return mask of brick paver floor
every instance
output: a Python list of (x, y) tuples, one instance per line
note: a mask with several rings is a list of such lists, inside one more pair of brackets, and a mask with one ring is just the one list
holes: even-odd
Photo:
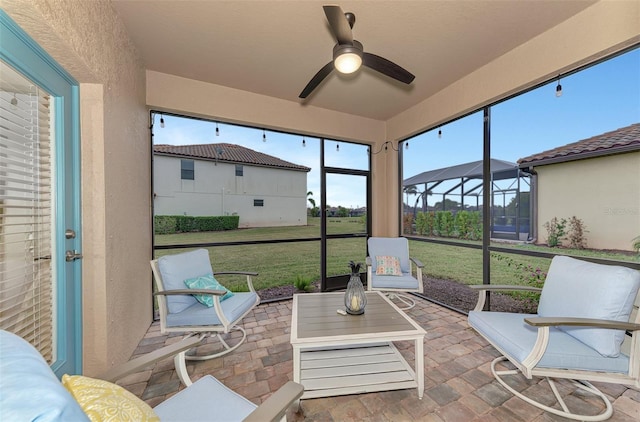
[[(429, 302), (418, 300), (416, 306), (407, 313), (427, 331), (424, 348), (425, 370), (425, 393), (423, 399), (419, 400), (415, 389), (303, 400), (300, 409), (289, 409), (288, 420), (327, 421), (529, 421), (538, 422), (566, 420), (538, 409), (513, 396), (495, 381), (490, 371), (490, 362), (499, 354), (467, 325), (466, 316)], [(287, 381), (292, 379), (292, 349), (289, 342), (292, 300), (261, 304), (243, 320), (248, 340), (234, 352), (221, 358), (188, 363), (189, 372), (193, 381), (210, 373), (230, 388), (258, 405)], [(151, 405), (154, 406), (183, 388), (174, 370), (172, 359), (166, 359), (145, 370), (122, 379), (119, 383)], [(640, 390), (612, 384), (594, 383), (609, 397), (615, 408), (611, 422), (640, 421)], [(134, 357), (179, 340), (181, 336), (160, 334), (159, 324), (154, 323), (134, 353)], [(568, 404), (595, 412), (603, 407), (596, 399), (573, 389), (570, 383), (562, 381), (558, 385)], [(515, 386), (548, 404), (552, 396), (544, 381), (523, 379)], [(411, 343), (396, 343), (409, 362), (413, 362), (414, 348)], [(217, 344), (213, 340), (198, 347), (197, 354), (205, 353), (216, 348)], [(237, 333), (229, 336), (232, 342)], [(212, 421), (216, 413), (212, 408)]]

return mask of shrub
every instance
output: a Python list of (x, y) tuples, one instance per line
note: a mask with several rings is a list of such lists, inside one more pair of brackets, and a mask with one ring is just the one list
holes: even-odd
[(435, 215), (435, 231), (437, 231), (438, 235), (445, 237), (452, 237), (455, 228), (453, 215), (451, 211), (438, 211)]
[(435, 212), (418, 212), (416, 219), (416, 231), (421, 235), (432, 236), (434, 235), (435, 221)]
[(310, 291), (314, 288), (311, 284), (311, 279), (303, 276), (301, 275), (297, 275), (295, 280), (294, 281), (294, 286), (300, 291), (306, 291), (306, 292)]
[(412, 214), (404, 214), (403, 216), (403, 220), (402, 225), (404, 234), (413, 234), (413, 227), (414, 219)]
[(470, 224), (472, 232), (471, 233), (471, 240), (477, 240), (482, 239), (482, 220), (480, 211), (470, 212)]
[(547, 240), (547, 245), (550, 247), (556, 247), (561, 245), (561, 241), (565, 234), (565, 230), (567, 221), (563, 218), (559, 220), (554, 216), (550, 221), (544, 223), (543, 227), (544, 226), (548, 233)]
[(239, 216), (205, 216), (201, 217), (187, 216), (154, 216), (154, 230), (155, 234), (169, 234), (191, 232), (220, 231), (237, 229), (239, 224)]
[(473, 212), (462, 210), (457, 213), (455, 217), (455, 227), (458, 234), (458, 238), (472, 240), (478, 239), (478, 228), (477, 226), (479, 222), (479, 212)]
[(176, 232), (176, 220), (177, 216), (154, 216), (154, 234), (171, 234)]
[(640, 236), (638, 236), (631, 241), (633, 242), (632, 245), (633, 248), (638, 254), (640, 258)]
[(585, 249), (587, 246), (587, 242), (585, 234), (587, 232), (585, 223), (580, 219), (573, 215), (569, 220), (569, 228), (567, 236), (569, 241), (570, 247), (577, 249)]

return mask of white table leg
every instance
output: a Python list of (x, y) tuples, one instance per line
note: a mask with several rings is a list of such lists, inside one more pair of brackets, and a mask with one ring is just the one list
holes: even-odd
[(419, 336), (415, 341), (415, 375), (417, 379), (418, 389), (418, 395), (419, 399), (423, 399), (424, 389), (424, 336)]
[(293, 374), (294, 382), (300, 383), (301, 377), (301, 351), (299, 346), (293, 345)]

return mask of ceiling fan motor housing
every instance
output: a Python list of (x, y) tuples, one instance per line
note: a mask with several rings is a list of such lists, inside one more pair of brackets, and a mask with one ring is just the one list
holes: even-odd
[(355, 72), (360, 67), (362, 63), (363, 47), (361, 43), (353, 39), (353, 45), (343, 44), (335, 44), (333, 51), (334, 66), (339, 72), (347, 74)]

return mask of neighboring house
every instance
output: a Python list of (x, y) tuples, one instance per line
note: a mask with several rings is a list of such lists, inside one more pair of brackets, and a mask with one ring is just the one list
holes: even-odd
[(632, 125), (527, 157), (518, 160), (520, 168), (527, 171), (532, 170), (537, 176), (536, 186), (537, 194), (532, 203), (537, 204), (534, 212), (537, 230), (537, 243), (546, 243), (547, 234), (544, 223), (554, 218), (568, 218), (575, 216), (584, 222), (588, 231), (586, 235), (588, 248), (620, 250), (632, 250), (632, 239), (640, 234), (640, 123)]
[(256, 227), (302, 225), (307, 225), (307, 173), (312, 169), (285, 161), (275, 157), (233, 144), (221, 143), (197, 145), (154, 145), (154, 215), (180, 215), (203, 216), (240, 215), (239, 227)]

